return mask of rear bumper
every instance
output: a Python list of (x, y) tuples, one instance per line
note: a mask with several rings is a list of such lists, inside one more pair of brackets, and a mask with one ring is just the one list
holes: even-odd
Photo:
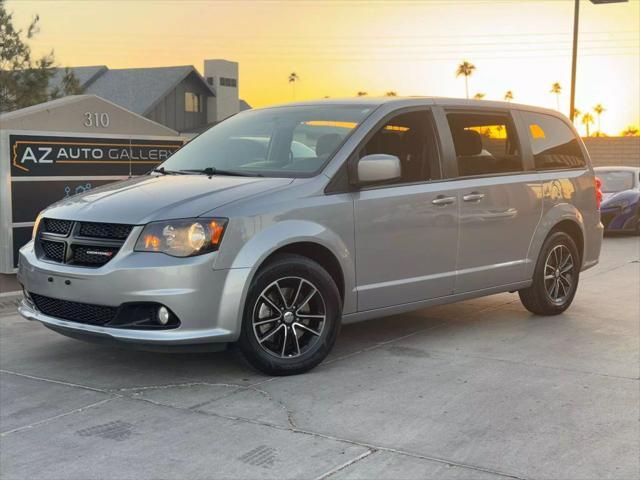
[(157, 253), (135, 252), (125, 247), (107, 264), (99, 268), (86, 268), (45, 262), (37, 258), (31, 241), (20, 250), (18, 279), (26, 291), (55, 299), (117, 308), (125, 303), (150, 302), (166, 305), (178, 318), (181, 324), (176, 328), (157, 330), (109, 327), (49, 316), (41, 311), (26, 297), (18, 311), (25, 318), (38, 321), (53, 329), (70, 336), (107, 339), (122, 343), (161, 346), (225, 343), (237, 340), (241, 327), (242, 300), (250, 269), (213, 270), (213, 254), (187, 258), (177, 258)]

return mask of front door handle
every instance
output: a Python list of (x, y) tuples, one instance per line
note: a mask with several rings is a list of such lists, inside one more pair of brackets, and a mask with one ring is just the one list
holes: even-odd
[(451, 196), (448, 196), (440, 195), (438, 196), (432, 200), (432, 204), (438, 206), (444, 206), (452, 204), (455, 202), (455, 197)]
[(483, 199), (485, 196), (484, 194), (477, 192), (472, 192), (468, 194), (467, 194), (462, 197), (464, 202), (477, 202)]

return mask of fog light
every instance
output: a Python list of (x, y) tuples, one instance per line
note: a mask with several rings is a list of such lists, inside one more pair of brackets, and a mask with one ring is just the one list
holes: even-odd
[(166, 325), (168, 322), (170, 318), (170, 314), (167, 308), (163, 306), (162, 306), (158, 308), (156, 316), (158, 323), (162, 325)]

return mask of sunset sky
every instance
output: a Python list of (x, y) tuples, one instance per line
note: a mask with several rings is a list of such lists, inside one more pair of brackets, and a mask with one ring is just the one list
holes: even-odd
[[(455, 77), (456, 65), (465, 58), (478, 68), (470, 79), (470, 93), (484, 92), (487, 99), (502, 99), (506, 90), (512, 90), (517, 102), (555, 108), (556, 98), (549, 91), (554, 81), (562, 84), (561, 111), (568, 114), (573, 12), (573, 0), (521, 1), (482, 0), (450, 1), (239, 1), (47, 1), (11, 0), (6, 3), (19, 26), (26, 26), (34, 13), (41, 16), (41, 32), (32, 44), (36, 54), (54, 49), (58, 63), (63, 66), (106, 65), (111, 68), (192, 65), (202, 71), (204, 58), (226, 58), (240, 63), (240, 96), (254, 106), (292, 101), (293, 91), (286, 78), (293, 70), (301, 77), (295, 88), (296, 100), (354, 96), (358, 90), (379, 96), (392, 89), (400, 95), (464, 96), (464, 79)], [(600, 102), (607, 109), (602, 117), (602, 131), (615, 135), (629, 124), (640, 125), (640, 0), (619, 4), (592, 5), (588, 0), (582, 0), (576, 107), (585, 112)]]

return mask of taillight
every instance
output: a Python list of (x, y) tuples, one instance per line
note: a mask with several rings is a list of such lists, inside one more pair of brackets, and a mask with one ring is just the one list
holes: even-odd
[(597, 177), (594, 177), (595, 181), (595, 188), (596, 200), (597, 208), (600, 209), (600, 206), (603, 198), (603, 194), (601, 189), (602, 185), (602, 181)]

